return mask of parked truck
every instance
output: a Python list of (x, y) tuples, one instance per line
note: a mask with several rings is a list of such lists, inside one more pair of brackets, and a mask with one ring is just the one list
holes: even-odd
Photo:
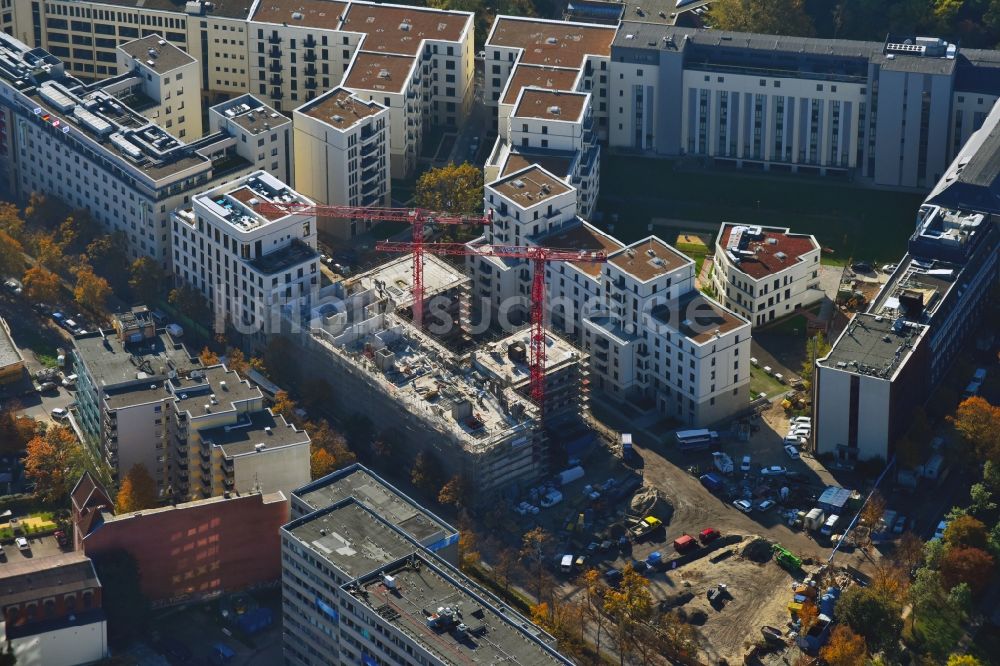
[(634, 540), (639, 540), (651, 534), (662, 527), (662, 521), (654, 516), (647, 516), (630, 527), (629, 532)]
[(565, 485), (581, 478), (584, 476), (584, 469), (578, 465), (560, 472), (557, 476), (557, 478), (559, 485)]

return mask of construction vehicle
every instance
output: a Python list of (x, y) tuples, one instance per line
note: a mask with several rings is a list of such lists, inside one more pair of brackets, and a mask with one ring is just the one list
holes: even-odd
[(647, 516), (630, 527), (629, 532), (634, 540), (639, 540), (651, 534), (663, 526), (662, 521), (654, 516)]
[(788, 570), (793, 572), (801, 569), (802, 560), (786, 549), (779, 544), (773, 544), (772, 550), (779, 565)]

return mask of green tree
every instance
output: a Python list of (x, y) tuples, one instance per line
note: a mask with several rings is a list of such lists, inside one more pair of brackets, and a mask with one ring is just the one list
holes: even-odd
[(102, 235), (93, 239), (86, 247), (86, 259), (96, 273), (107, 279), (115, 293), (124, 293), (129, 285), (129, 259), (124, 235), (120, 233), (112, 235)]
[(137, 463), (130, 468), (122, 481), (116, 499), (116, 512), (121, 513), (129, 513), (154, 508), (158, 505), (158, 492), (156, 482), (143, 464)]
[(953, 649), (963, 632), (962, 623), (964, 617), (962, 608), (958, 605), (961, 601), (945, 591), (940, 573), (928, 568), (922, 568), (917, 571), (915, 579), (909, 590), (909, 597), (913, 611), (913, 636), (919, 644), (920, 651), (940, 661)]
[(85, 266), (78, 269), (76, 285), (74, 289), (74, 296), (77, 303), (93, 313), (102, 314), (106, 312), (108, 300), (112, 293), (110, 285), (106, 279), (95, 274), (89, 266)]
[(822, 333), (818, 333), (806, 341), (806, 354), (801, 367), (800, 374), (802, 381), (809, 387), (811, 384), (816, 361), (829, 353), (831, 346)]
[(212, 312), (208, 303), (202, 294), (189, 285), (186, 284), (172, 290), (168, 297), (168, 302), (178, 310), (184, 316), (196, 322), (207, 324), (212, 321)]
[(166, 281), (166, 277), (159, 263), (148, 257), (141, 257), (133, 262), (130, 267), (129, 285), (136, 297), (145, 303), (152, 304), (158, 299), (163, 290), (163, 286)]
[(19, 241), (5, 231), (0, 230), (0, 276), (16, 276), (21, 274), (24, 266), (23, 247)]
[(900, 599), (887, 598), (871, 588), (853, 587), (847, 590), (838, 601), (836, 607), (837, 617), (847, 624), (856, 633), (864, 637), (867, 644), (873, 652), (892, 651), (897, 644), (902, 627)]
[(972, 655), (964, 654), (953, 654), (949, 656), (946, 666), (983, 666), (981, 661)]
[(482, 170), (468, 163), (457, 165), (449, 163), (445, 166), (431, 169), (423, 173), (417, 181), (415, 194), (417, 206), (432, 210), (458, 214), (480, 212), (483, 208), (483, 174)]
[(141, 580), (137, 562), (131, 554), (124, 550), (113, 550), (95, 554), (92, 558), (96, 572), (102, 586), (102, 607), (107, 616), (109, 642), (119, 649), (127, 645), (144, 631), (149, 615), (150, 605), (142, 590)]
[(709, 7), (709, 21), (715, 28), (724, 30), (782, 35), (810, 36), (814, 34), (815, 28), (812, 20), (805, 10), (803, 0), (716, 0)]

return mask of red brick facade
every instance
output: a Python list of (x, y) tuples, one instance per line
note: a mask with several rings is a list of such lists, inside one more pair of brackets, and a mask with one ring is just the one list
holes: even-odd
[(227, 499), (220, 497), (153, 510), (117, 516), (105, 511), (101, 519), (91, 525), (89, 533), (80, 535), (84, 552), (91, 557), (116, 549), (124, 549), (134, 556), (138, 564), (143, 592), (156, 605), (161, 606), (208, 598), (229, 592), (278, 581), (281, 575), (279, 527), (289, 521), (288, 502), (281, 493), (264, 496), (257, 494)]

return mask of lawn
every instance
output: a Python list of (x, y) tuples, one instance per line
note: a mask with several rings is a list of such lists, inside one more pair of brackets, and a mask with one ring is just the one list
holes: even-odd
[(632, 156), (611, 155), (603, 157), (600, 208), (605, 214), (618, 213), (615, 232), (623, 241), (630, 242), (646, 236), (650, 219), (659, 218), (715, 223), (726, 221), (789, 227), (794, 231), (814, 234), (822, 246), (834, 252), (824, 254), (824, 262), (841, 264), (851, 258), (885, 262), (895, 261), (905, 252), (906, 242), (914, 227), (916, 211), (923, 198), (921, 194), (871, 189), (836, 180), (800, 175), (676, 169), (676, 161), (639, 158)]
[(757, 397), (761, 393), (765, 393), (769, 398), (773, 398), (783, 393), (788, 390), (788, 386), (782, 384), (772, 377), (766, 374), (763, 369), (751, 366), (750, 390), (753, 398)]

